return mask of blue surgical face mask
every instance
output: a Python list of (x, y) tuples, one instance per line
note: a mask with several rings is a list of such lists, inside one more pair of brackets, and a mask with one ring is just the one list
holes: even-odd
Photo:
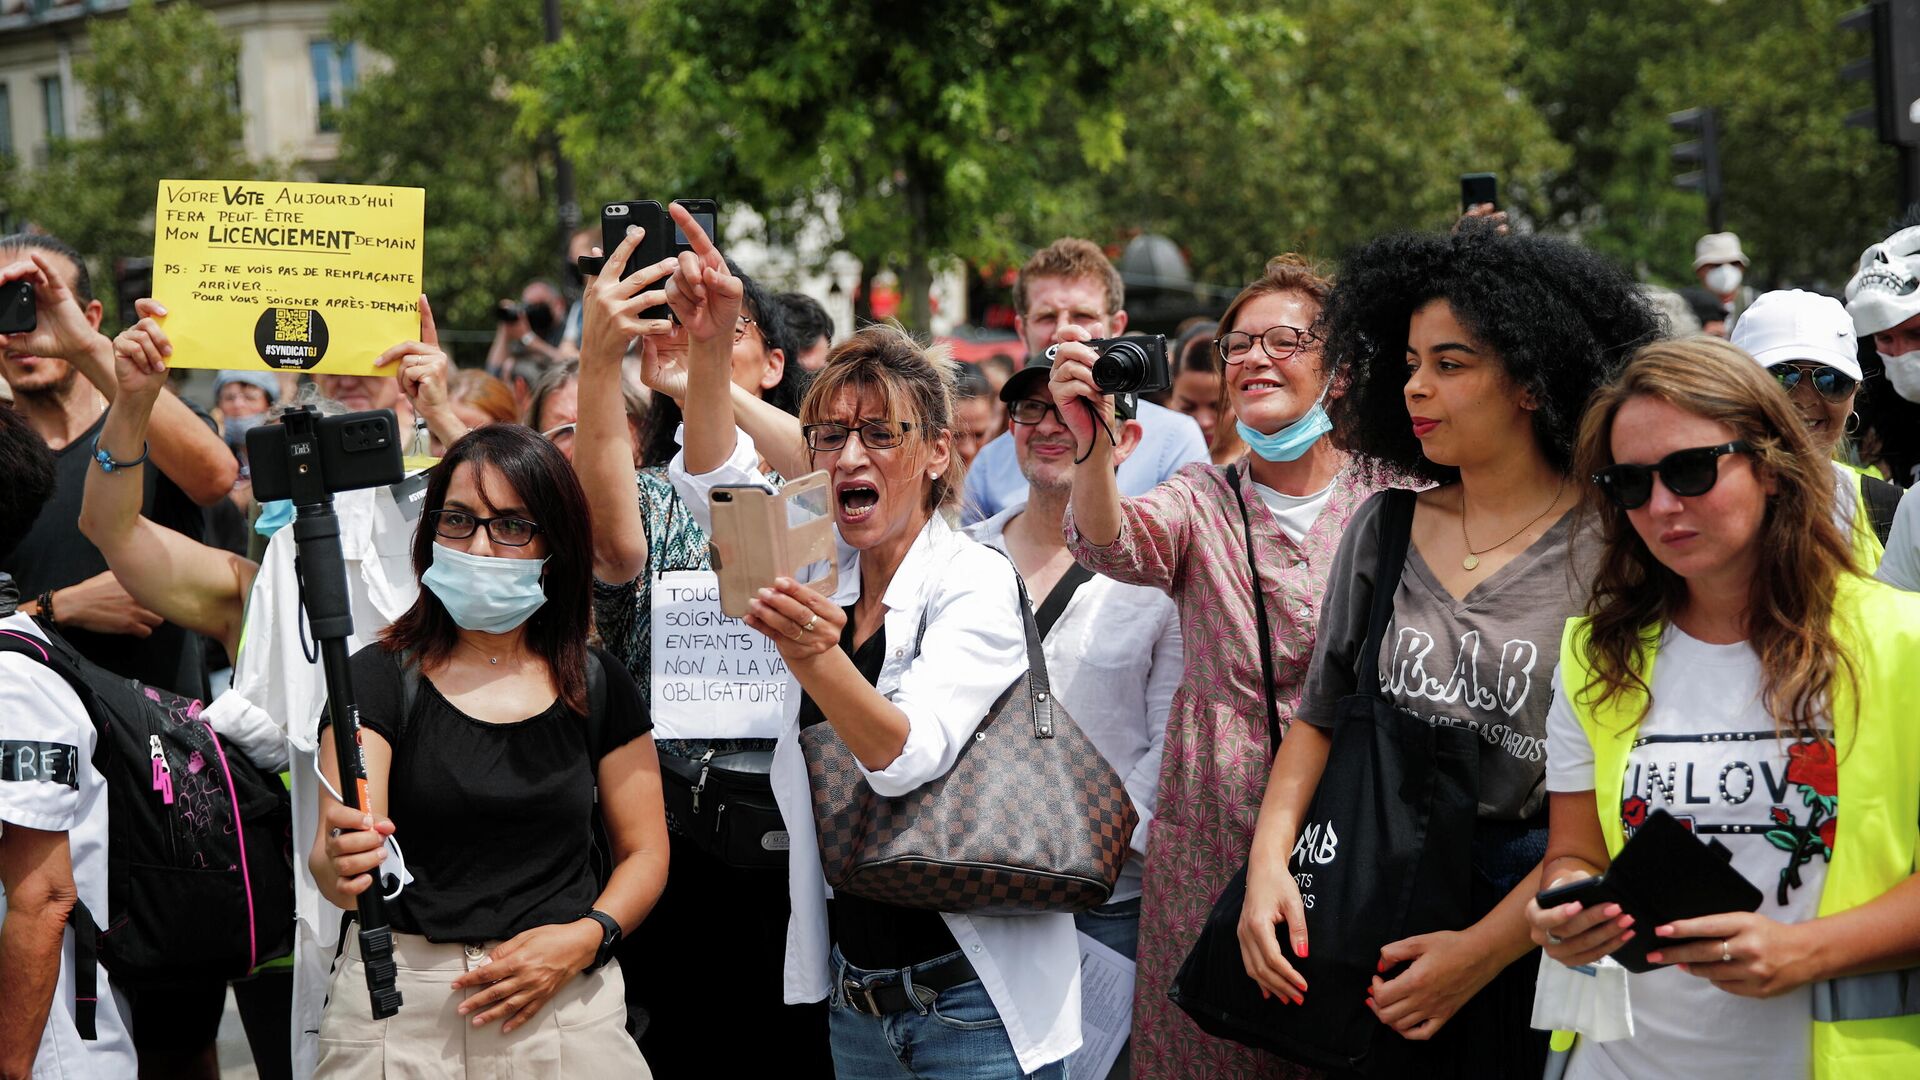
[(541, 581), (545, 560), (478, 556), (434, 542), (432, 563), (421, 579), (461, 629), (490, 633), (505, 633), (519, 627), (547, 601)]
[(1271, 435), (1259, 432), (1240, 420), (1236, 420), (1236, 431), (1254, 453), (1269, 462), (1287, 462), (1296, 460), (1305, 454), (1309, 448), (1334, 427), (1323, 403), (1331, 384), (1330, 378), (1312, 407), (1297, 420)]
[(292, 522), (294, 518), (294, 507), (290, 500), (272, 500), (261, 504), (261, 511), (253, 527), (258, 535), (270, 538), (279, 530)]

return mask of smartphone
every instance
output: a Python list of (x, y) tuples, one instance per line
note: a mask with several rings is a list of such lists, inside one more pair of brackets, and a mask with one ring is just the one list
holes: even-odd
[(0, 286), (0, 334), (18, 334), (32, 332), (37, 325), (35, 290), (31, 281), (20, 280)]
[[(625, 240), (627, 227), (640, 226), (646, 232), (626, 264), (621, 278), (629, 276), (639, 268), (657, 263), (692, 249), (687, 237), (673, 221), (665, 207), (655, 200), (634, 200), (607, 204), (602, 211), (602, 257), (585, 256), (577, 261), (584, 275), (597, 275), (603, 270), (608, 256)], [(717, 203), (710, 199), (680, 199), (675, 201), (685, 207), (717, 244)], [(664, 319), (671, 317), (669, 307), (661, 305), (641, 311), (639, 318)]]
[(1497, 174), (1489, 172), (1464, 173), (1460, 176), (1461, 206), (1463, 212), (1482, 204), (1490, 204), (1495, 210), (1499, 209), (1497, 194)]
[(836, 584), (836, 553), (831, 490), (826, 471), (817, 471), (791, 481), (778, 490), (767, 484), (719, 485), (708, 494), (711, 514), (710, 557), (719, 582), (722, 612), (731, 617), (743, 618), (752, 597), (779, 577), (795, 578), (801, 569), (813, 563), (826, 562), (830, 576), (811, 583), (816, 589), (830, 592)]

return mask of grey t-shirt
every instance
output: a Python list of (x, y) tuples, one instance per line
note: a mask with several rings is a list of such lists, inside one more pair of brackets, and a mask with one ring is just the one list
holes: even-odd
[[(1379, 691), (1397, 706), (1433, 723), (1470, 728), (1482, 736), (1478, 816), (1489, 819), (1526, 820), (1539, 810), (1545, 798), (1546, 722), (1565, 621), (1583, 609), (1599, 544), (1590, 534), (1569, 548), (1574, 514), (1566, 514), (1524, 552), (1456, 600), (1441, 584), (1411, 544), (1395, 594), (1393, 617), (1381, 642)], [(1333, 725), (1337, 701), (1355, 691), (1357, 655), (1364, 643), (1380, 543), (1384, 498), (1376, 495), (1356, 512), (1330, 571), (1317, 644), (1297, 717), (1322, 728)]]

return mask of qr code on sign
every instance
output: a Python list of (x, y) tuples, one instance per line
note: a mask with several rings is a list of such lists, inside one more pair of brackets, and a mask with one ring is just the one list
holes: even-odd
[(284, 342), (307, 342), (310, 336), (310, 319), (311, 313), (309, 309), (294, 309), (280, 308), (275, 310), (275, 339)]

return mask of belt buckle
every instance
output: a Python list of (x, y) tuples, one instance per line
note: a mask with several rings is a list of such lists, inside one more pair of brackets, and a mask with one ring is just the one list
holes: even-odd
[[(870, 984), (849, 980), (842, 980), (842, 987), (849, 1004), (866, 1015), (877, 1018), (883, 1015), (874, 997), (873, 990)], [(865, 997), (865, 1009), (860, 1008), (858, 997)]]

